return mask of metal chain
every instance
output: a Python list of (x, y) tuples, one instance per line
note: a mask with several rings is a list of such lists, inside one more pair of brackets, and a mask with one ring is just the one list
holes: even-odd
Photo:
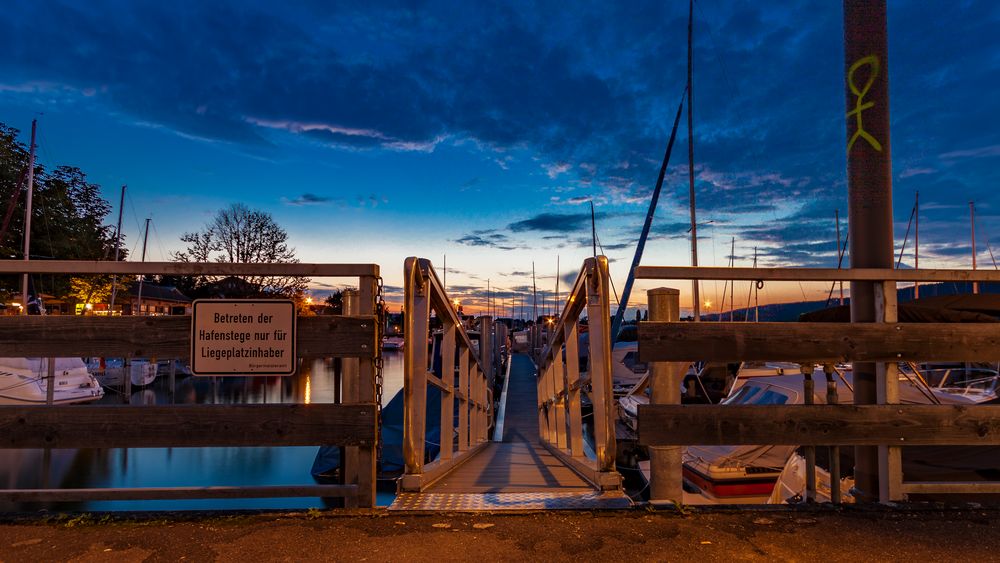
[(384, 373), (383, 368), (382, 340), (387, 320), (387, 311), (384, 299), (384, 291), (383, 278), (379, 277), (376, 280), (376, 301), (375, 305), (376, 323), (375, 333), (376, 337), (376, 343), (374, 355), (375, 381), (375, 402), (377, 426), (376, 449), (377, 460), (382, 459), (382, 401)]

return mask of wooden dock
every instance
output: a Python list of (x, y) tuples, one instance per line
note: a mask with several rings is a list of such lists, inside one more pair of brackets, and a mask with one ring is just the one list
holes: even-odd
[(529, 510), (550, 509), (627, 508), (631, 506), (629, 499), (620, 491), (600, 492), (540, 444), (538, 425), (535, 366), (528, 356), (517, 354), (512, 356), (505, 409), (502, 442), (492, 442), (468, 461), (462, 464), (420, 493), (401, 493), (389, 510)]

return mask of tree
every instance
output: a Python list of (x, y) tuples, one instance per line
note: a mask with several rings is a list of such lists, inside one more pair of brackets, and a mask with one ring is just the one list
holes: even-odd
[[(112, 206), (101, 197), (99, 185), (89, 182), (84, 172), (78, 168), (58, 165), (51, 173), (36, 161), (32, 212), (31, 253), (33, 258), (69, 260), (104, 260), (113, 257), (114, 237), (113, 227), (103, 224)], [(0, 227), (0, 255), (4, 258), (23, 258), (26, 177), (28, 162), (28, 149), (17, 140), (18, 131), (0, 123), (0, 215), (4, 220), (5, 230)], [(37, 276), (36, 283), (37, 291), (48, 293), (60, 298), (72, 298), (70, 276)], [(0, 291), (17, 292), (20, 286), (20, 277), (8, 276), (0, 280)]]
[[(218, 211), (213, 219), (200, 231), (185, 233), (180, 239), (188, 245), (186, 249), (173, 254), (174, 261), (189, 262), (270, 263), (298, 263), (294, 248), (289, 246), (287, 232), (277, 224), (269, 213), (251, 209), (243, 204), (235, 203)], [(281, 275), (241, 276), (256, 295), (292, 298), (305, 290), (309, 278)], [(219, 279), (211, 276), (200, 276), (194, 280), (195, 293)]]

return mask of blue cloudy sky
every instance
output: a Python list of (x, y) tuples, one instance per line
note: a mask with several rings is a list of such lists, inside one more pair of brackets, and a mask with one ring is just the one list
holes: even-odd
[[(183, 232), (200, 228), (215, 210), (237, 200), (268, 211), (288, 230), (302, 262), (379, 262), (389, 287), (400, 287), (403, 258), (412, 254), (449, 262), (449, 287), (471, 304), (488, 279), (507, 298), (528, 288), (534, 261), (542, 288), (554, 289), (557, 255), (564, 275), (590, 254), (589, 199), (596, 203), (598, 233), (621, 289), (685, 81), (687, 2), (437, 2), (179, 1), (170, 2), (14, 0), (0, 13), (0, 121), (27, 131), (32, 117), (39, 117), (41, 162), (81, 166), (116, 205), (118, 186), (129, 184), (126, 233), (130, 247), (140, 240), (140, 219), (153, 216), (151, 259), (166, 259)], [(847, 219), (841, 3), (826, 0), (773, 2), (700, 0), (696, 6), (694, 109), (698, 216), (713, 223), (700, 230), (701, 264), (728, 265), (730, 237), (736, 237), (736, 265), (750, 265), (755, 246), (762, 265), (835, 266), (834, 209)], [(889, 3), (892, 148), (897, 247), (905, 232), (915, 191), (920, 190), (922, 267), (969, 266), (968, 201), (976, 201), (979, 263), (991, 265), (986, 243), (998, 236), (1000, 73), (1000, 2), (911, 1)], [(687, 132), (681, 127), (643, 264), (688, 265)], [(816, 296), (825, 290), (795, 288), (790, 297)]]

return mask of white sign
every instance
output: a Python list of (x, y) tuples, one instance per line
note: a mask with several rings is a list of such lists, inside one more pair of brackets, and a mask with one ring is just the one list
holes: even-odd
[(297, 364), (296, 343), (296, 315), (294, 302), (287, 300), (197, 300), (193, 302), (191, 347), (191, 367), (193, 375), (208, 376), (233, 375), (291, 375), (295, 373)]

